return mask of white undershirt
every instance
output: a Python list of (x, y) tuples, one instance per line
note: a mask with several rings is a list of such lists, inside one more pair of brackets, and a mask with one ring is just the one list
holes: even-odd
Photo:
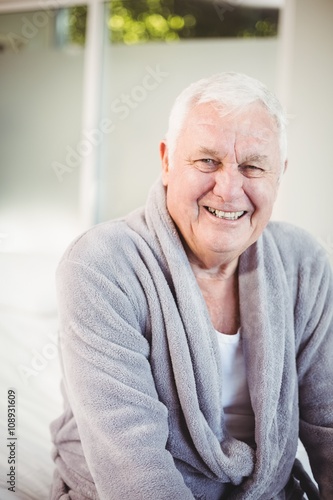
[(252, 445), (254, 441), (254, 416), (251, 404), (247, 381), (245, 363), (242, 346), (242, 341), (239, 330), (235, 335), (227, 335), (216, 331), (220, 350), (220, 355), (222, 363), (222, 386), (223, 390), (222, 395), (222, 403), (224, 411), (226, 425), (228, 430), (232, 436), (249, 444)]

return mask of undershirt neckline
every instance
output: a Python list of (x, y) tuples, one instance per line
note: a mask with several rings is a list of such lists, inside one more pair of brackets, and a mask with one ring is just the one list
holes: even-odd
[(240, 327), (237, 332), (234, 334), (226, 334), (217, 330), (215, 330), (215, 331), (218, 336), (218, 338), (222, 343), (227, 344), (234, 344), (238, 343), (241, 339), (240, 331)]

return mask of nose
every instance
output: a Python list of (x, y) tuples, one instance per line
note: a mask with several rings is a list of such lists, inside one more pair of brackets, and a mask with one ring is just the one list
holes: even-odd
[(221, 198), (226, 202), (231, 202), (240, 198), (243, 194), (243, 181), (244, 179), (241, 173), (236, 169), (226, 167), (222, 167), (215, 172), (215, 184), (213, 189), (213, 193)]

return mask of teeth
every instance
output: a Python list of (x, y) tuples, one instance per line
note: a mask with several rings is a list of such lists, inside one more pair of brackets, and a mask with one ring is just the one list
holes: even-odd
[(207, 207), (208, 211), (216, 216), (216, 217), (231, 220), (235, 220), (242, 216), (245, 212), (244, 211), (232, 212), (226, 212), (222, 211), (209, 207)]

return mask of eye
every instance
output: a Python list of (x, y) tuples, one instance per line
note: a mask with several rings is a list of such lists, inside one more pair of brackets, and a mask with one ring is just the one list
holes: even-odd
[(241, 165), (240, 164), (239, 169), (246, 177), (261, 177), (265, 172), (266, 171), (262, 168), (254, 165)]
[(219, 167), (220, 163), (219, 161), (209, 158), (201, 158), (203, 159), (196, 160), (195, 163), (197, 168), (201, 171), (205, 172), (209, 172), (214, 171)]

